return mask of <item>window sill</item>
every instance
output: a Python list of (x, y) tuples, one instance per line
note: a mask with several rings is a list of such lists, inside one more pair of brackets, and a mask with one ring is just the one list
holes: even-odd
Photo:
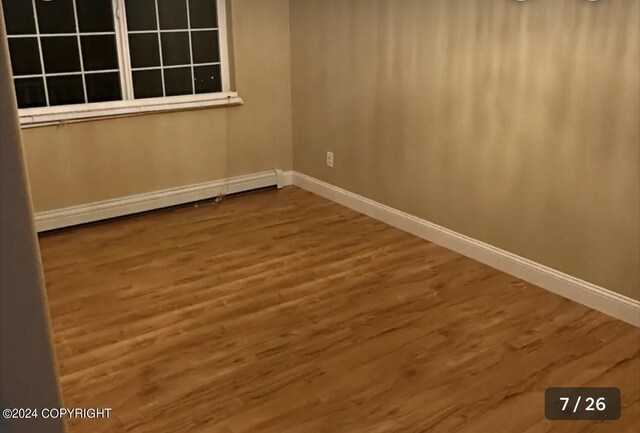
[(20, 124), (22, 128), (28, 128), (53, 125), (63, 123), (73, 123), (94, 120), (130, 116), (148, 113), (153, 113), (221, 106), (243, 105), (243, 101), (236, 92), (223, 92), (223, 93), (154, 98), (129, 101), (119, 101), (61, 106), (23, 109), (19, 110)]

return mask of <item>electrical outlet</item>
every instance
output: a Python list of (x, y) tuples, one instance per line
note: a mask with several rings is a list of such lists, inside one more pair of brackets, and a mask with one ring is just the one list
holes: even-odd
[(333, 168), (334, 164), (334, 156), (333, 152), (328, 151), (326, 155), (326, 165), (329, 167)]

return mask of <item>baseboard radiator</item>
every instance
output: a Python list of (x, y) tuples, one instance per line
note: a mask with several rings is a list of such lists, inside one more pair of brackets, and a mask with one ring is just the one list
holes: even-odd
[(232, 194), (270, 187), (282, 188), (286, 179), (281, 169), (275, 169), (268, 171), (224, 179), (193, 185), (140, 194), (114, 199), (36, 213), (35, 218), (36, 231), (41, 232), (83, 224), (182, 204), (215, 198), (222, 194)]

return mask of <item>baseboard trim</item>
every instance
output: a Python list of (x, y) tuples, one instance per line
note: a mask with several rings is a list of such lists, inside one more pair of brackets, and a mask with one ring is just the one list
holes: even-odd
[(191, 202), (213, 198), (221, 194), (232, 194), (272, 186), (283, 187), (284, 174), (282, 170), (277, 169), (258, 173), (217, 180), (209, 182), (130, 196), (121, 198), (37, 213), (35, 217), (36, 230), (40, 232), (92, 222)]
[(290, 176), (294, 185), (419, 237), (437, 244), (564, 297), (640, 328), (640, 302), (556, 270), (509, 252), (390, 207), (298, 172), (292, 172)]
[(282, 172), (282, 182), (283, 186), (288, 186), (293, 185), (294, 181), (294, 175), (295, 171), (289, 170), (291, 171), (286, 171)]

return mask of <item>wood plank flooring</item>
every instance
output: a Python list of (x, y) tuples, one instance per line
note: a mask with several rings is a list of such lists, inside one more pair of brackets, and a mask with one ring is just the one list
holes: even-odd
[[(640, 425), (640, 330), (299, 189), (292, 186), (279, 191), (269, 191), (113, 221), (45, 235), (40, 240), (65, 403), (66, 407), (112, 407), (110, 419), (69, 421), (70, 433), (122, 432), (261, 433), (328, 432), (454, 432), (458, 433), (637, 432)], [(606, 422), (551, 422), (544, 419), (543, 395), (548, 386), (617, 386), (623, 391), (622, 419)]]

